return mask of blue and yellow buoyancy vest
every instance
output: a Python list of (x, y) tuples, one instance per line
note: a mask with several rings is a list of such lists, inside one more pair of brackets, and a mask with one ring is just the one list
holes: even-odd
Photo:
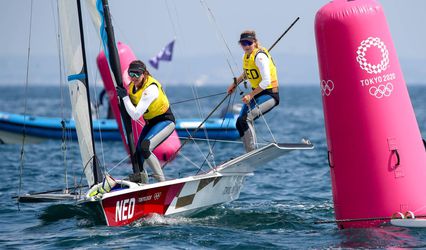
[(148, 75), (144, 85), (134, 93), (134, 84), (132, 81), (129, 85), (129, 96), (132, 103), (133, 103), (136, 107), (142, 96), (143, 91), (147, 88), (152, 84), (154, 84), (158, 87), (159, 91), (159, 95), (149, 106), (147, 110), (143, 115), (144, 120), (149, 120), (166, 113), (169, 109), (170, 105), (167, 97), (164, 92), (160, 83), (155, 79), (152, 76)]
[(269, 64), (271, 77), (271, 84), (265, 89), (270, 89), (277, 88), (278, 86), (278, 81), (277, 76), (276, 67), (272, 59), (272, 58), (267, 49), (263, 48), (255, 48), (250, 55), (245, 54), (243, 60), (243, 70), (253, 89), (257, 88), (262, 80), (261, 74), (259, 69), (255, 63), (255, 59), (258, 54), (261, 53), (265, 53), (267, 56), (269, 60)]

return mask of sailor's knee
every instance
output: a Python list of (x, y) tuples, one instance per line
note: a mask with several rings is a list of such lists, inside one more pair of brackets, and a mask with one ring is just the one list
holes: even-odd
[(141, 146), (141, 153), (144, 159), (146, 159), (151, 155), (150, 146), (150, 140), (143, 140), (141, 143), (140, 148)]
[(236, 123), (236, 127), (240, 135), (241, 138), (242, 136), (247, 129), (249, 128), (248, 125), (247, 120), (247, 116), (245, 115), (243, 116), (239, 116), (237, 119)]
[(247, 123), (247, 115), (242, 115), (244, 116), (239, 116), (237, 119), (237, 125), (241, 125), (240, 126), (244, 124), (245, 123)]

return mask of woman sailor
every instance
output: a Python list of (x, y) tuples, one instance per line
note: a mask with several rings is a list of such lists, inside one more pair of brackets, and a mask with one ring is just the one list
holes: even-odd
[(251, 92), (243, 96), (242, 100), (244, 104), (236, 123), (236, 126), (242, 139), (246, 152), (250, 152), (256, 148), (256, 137), (253, 125), (253, 121), (271, 110), (279, 104), (278, 82), (276, 68), (272, 58), (267, 49), (261, 47), (256, 37), (255, 31), (245, 31), (241, 33), (239, 43), (244, 51), (243, 60), (243, 74), (237, 78), (236, 83), (232, 83), (227, 90), (230, 95), (236, 89), (237, 83), (247, 79), (250, 83), (252, 88)]
[(131, 79), (129, 86), (128, 92), (123, 88), (117, 86), (117, 94), (122, 98), (127, 112), (133, 120), (138, 120), (142, 115), (146, 123), (140, 135), (136, 149), (141, 151), (142, 162), (144, 166), (149, 165), (152, 169), (154, 178), (158, 181), (164, 181), (165, 179), (161, 165), (158, 159), (152, 152), (155, 148), (171, 135), (175, 128), (175, 119), (170, 107), (168, 99), (159, 82), (151, 76), (144, 63), (138, 59), (129, 64), (128, 73)]

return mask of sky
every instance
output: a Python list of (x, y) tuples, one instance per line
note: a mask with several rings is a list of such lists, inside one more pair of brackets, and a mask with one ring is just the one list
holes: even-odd
[[(158, 70), (150, 68), (151, 73), (165, 85), (169, 84), (222, 85), (229, 84), (234, 76), (241, 74), (241, 61), (242, 51), (237, 42), (242, 30), (255, 30), (262, 45), (268, 47), (278, 38), (297, 17), (301, 18), (271, 52), (277, 65), (280, 82), (286, 84), (319, 84), (319, 78), (314, 31), (314, 21), (316, 12), (329, 1), (325, 0), (265, 0), (261, 1), (245, 0), (109, 0), (116, 40), (128, 44), (139, 59), (146, 61), (157, 54), (167, 43), (176, 38), (175, 49), (172, 62), (161, 62)], [(0, 85), (25, 83), (28, 51), (30, 50), (28, 80), (33, 83), (58, 84), (59, 78), (57, 35), (56, 0), (34, 0), (30, 35), (31, 0), (12, 1), (8, 0), (0, 0), (0, 30), (3, 35), (0, 41)], [(406, 80), (408, 84), (421, 83), (426, 84), (426, 21), (426, 0), (399, 1), (395, 0), (378, 0), (383, 7)], [(89, 71), (96, 72), (95, 60), (100, 48), (99, 39), (85, 10), (85, 31), (88, 57)]]

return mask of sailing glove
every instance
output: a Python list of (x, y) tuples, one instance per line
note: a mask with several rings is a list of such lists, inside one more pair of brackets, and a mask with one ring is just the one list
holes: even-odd
[(116, 91), (118, 96), (122, 99), (127, 96), (127, 90), (125, 88), (118, 86), (117, 88), (116, 86)]

